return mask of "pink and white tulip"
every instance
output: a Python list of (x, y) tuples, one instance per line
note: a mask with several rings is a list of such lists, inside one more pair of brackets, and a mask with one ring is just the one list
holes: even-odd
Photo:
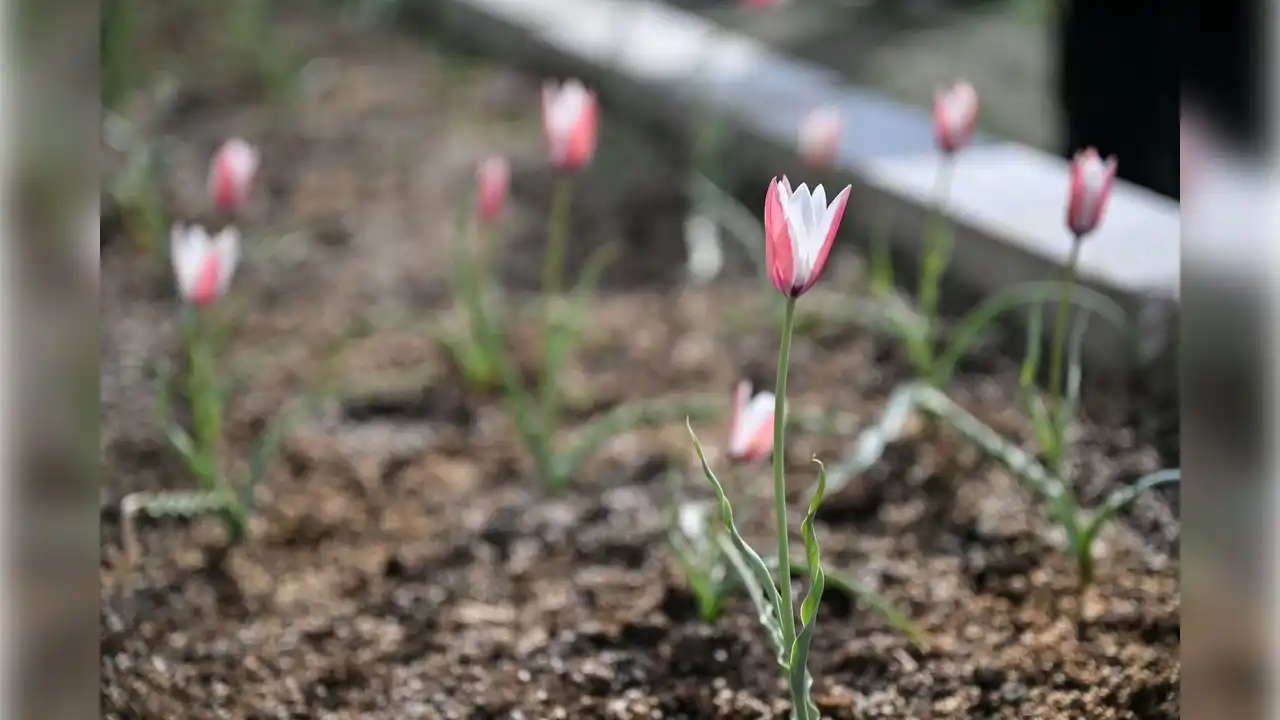
[(1077, 153), (1073, 159), (1070, 170), (1070, 190), (1067, 211), (1067, 226), (1078, 239), (1093, 231), (1102, 219), (1117, 170), (1117, 160), (1113, 155), (1103, 160), (1094, 148), (1088, 148)]
[(843, 119), (840, 110), (832, 106), (824, 106), (812, 110), (801, 124), (798, 145), (801, 159), (813, 169), (825, 169), (830, 167), (839, 151), (843, 137)]
[(728, 455), (731, 460), (739, 462), (755, 462), (767, 459), (772, 451), (775, 413), (775, 394), (765, 391), (753, 395), (750, 381), (742, 380), (735, 389), (729, 433), (729, 444)]
[(508, 199), (511, 172), (510, 163), (502, 156), (492, 156), (481, 162), (477, 170), (477, 216), (484, 221), (493, 221), (500, 217)]
[(233, 227), (227, 227), (211, 238), (203, 227), (198, 225), (187, 227), (176, 223), (171, 230), (171, 256), (179, 293), (185, 299), (198, 306), (204, 306), (226, 294), (235, 271), (239, 252), (239, 232)]
[(597, 140), (598, 110), (597, 97), (578, 80), (570, 79), (559, 85), (552, 82), (544, 83), (542, 94), (542, 122), (552, 165), (559, 169), (573, 171), (580, 169), (590, 162), (595, 152)]
[(942, 153), (952, 154), (958, 151), (970, 142), (975, 131), (979, 108), (979, 99), (975, 88), (967, 81), (957, 81), (949, 86), (935, 91), (933, 105), (935, 140)]
[(226, 211), (235, 211), (244, 205), (248, 198), (260, 163), (260, 152), (252, 145), (240, 138), (233, 138), (226, 141), (217, 151), (212, 160), (208, 182), (208, 190), (213, 203), (218, 209)]
[(828, 257), (848, 200), (851, 186), (847, 186), (828, 204), (824, 187), (820, 183), (812, 191), (803, 183), (793, 191), (787, 177), (772, 179), (766, 196), (764, 219), (766, 238), (766, 261), (771, 281), (778, 291), (789, 297), (798, 297), (812, 287), (817, 280)]

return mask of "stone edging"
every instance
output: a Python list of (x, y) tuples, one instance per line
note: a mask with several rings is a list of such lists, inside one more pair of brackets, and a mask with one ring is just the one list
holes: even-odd
[[(437, 32), (466, 37), (486, 51), (510, 61), (579, 77), (598, 88), (606, 101), (649, 122), (686, 128), (704, 105), (730, 120), (734, 131), (755, 141), (734, 159), (768, 175), (796, 169), (792, 150), (799, 122), (811, 107), (835, 104), (846, 112), (847, 134), (838, 161), (838, 174), (854, 184), (849, 220), (866, 230), (871, 215), (888, 211), (894, 244), (907, 256), (915, 256), (930, 205), (937, 162), (929, 113), (866, 90), (845, 86), (836, 73), (779, 54), (762, 43), (655, 0), (428, 0), (427, 18)], [(1063, 223), (1069, 171), (1063, 160), (1026, 146), (981, 136), (960, 155), (947, 211), (957, 230), (951, 272), (961, 284), (984, 295), (1016, 282), (1056, 277), (1071, 243)], [(1081, 281), (1107, 294), (1141, 319), (1142, 351), (1134, 357), (1102, 322), (1093, 323), (1085, 352), (1090, 366), (1123, 369), (1173, 359), (1178, 319), (1181, 221), (1178, 203), (1137, 186), (1118, 180), (1109, 203), (1106, 220), (1081, 251), (1079, 270)]]

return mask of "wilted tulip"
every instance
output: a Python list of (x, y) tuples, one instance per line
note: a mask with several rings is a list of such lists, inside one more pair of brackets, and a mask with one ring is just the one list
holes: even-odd
[(771, 181), (765, 201), (766, 261), (771, 281), (778, 291), (790, 297), (797, 297), (805, 292), (816, 282), (827, 259), (846, 205), (852, 186), (846, 186), (828, 205), (824, 188), (820, 183), (811, 192), (804, 183), (793, 192), (787, 178), (783, 176), (780, 182), (776, 177)]
[(800, 155), (806, 164), (815, 169), (825, 169), (831, 166), (840, 148), (843, 131), (843, 120), (839, 109), (831, 106), (824, 106), (811, 111), (801, 124), (798, 144)]
[(552, 165), (563, 170), (575, 171), (589, 163), (595, 153), (597, 137), (598, 111), (596, 96), (577, 79), (570, 79), (559, 85), (552, 82), (544, 83), (542, 94), (542, 120)]
[(477, 170), (477, 216), (483, 220), (488, 221), (496, 220), (502, 213), (508, 199), (511, 170), (509, 163), (503, 156), (492, 156), (481, 162)]
[(748, 462), (760, 461), (770, 456), (773, 446), (773, 439), (775, 408), (775, 395), (771, 392), (765, 391), (752, 395), (752, 387), (750, 381), (742, 380), (735, 389), (729, 435), (729, 446), (728, 455), (733, 461)]
[(1093, 231), (1102, 219), (1117, 169), (1117, 159), (1112, 155), (1104, 161), (1093, 147), (1077, 153), (1073, 159), (1070, 171), (1070, 192), (1067, 211), (1067, 226), (1079, 238)]
[(208, 191), (215, 206), (221, 210), (228, 211), (238, 210), (247, 200), (251, 189), (254, 177), (259, 167), (260, 157), (258, 150), (243, 139), (233, 138), (228, 140), (218, 149), (212, 160), (208, 182)]
[(935, 138), (937, 145), (942, 152), (950, 154), (962, 149), (971, 139), (975, 131), (979, 108), (979, 100), (975, 88), (967, 81), (957, 81), (949, 86), (935, 91), (933, 106)]
[(227, 227), (211, 239), (205, 229), (198, 225), (188, 228), (176, 223), (171, 230), (171, 256), (179, 292), (182, 297), (198, 306), (203, 306), (223, 296), (226, 292), (234, 274), (238, 256), (239, 233), (234, 227)]

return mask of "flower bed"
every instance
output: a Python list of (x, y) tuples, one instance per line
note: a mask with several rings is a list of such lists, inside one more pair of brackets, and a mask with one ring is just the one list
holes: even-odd
[[(770, 389), (778, 347), (777, 294), (760, 278), (742, 277), (686, 286), (682, 232), (689, 207), (671, 166), (610, 140), (613, 119), (603, 110), (596, 161), (577, 182), (566, 223), (566, 287), (575, 282), (592, 250), (615, 240), (620, 250), (585, 313), (581, 338), (561, 371), (556, 451), (574, 447), (606, 417), (641, 403), (678, 410), (643, 429), (621, 422), (553, 489), (498, 382), (450, 351), (463, 313), (450, 303), (456, 207), (467, 204), (477, 163), (495, 153), (511, 158), (510, 198), (493, 257), (511, 308), (543, 306), (518, 291), (537, 285), (553, 188), (537, 120), (539, 82), (425, 53), (410, 39), (335, 30), (328, 17), (314, 15), (283, 33), (325, 61), (311, 65), (292, 116), (217, 82), (183, 81), (187, 107), (150, 130), (168, 139), (160, 207), (177, 221), (225, 225), (207, 206), (205, 161), (227, 135), (249, 136), (262, 152), (258, 177), (235, 221), (242, 233), (239, 269), (218, 308), (230, 328), (223, 354), (227, 395), (219, 460), (234, 479), (281, 413), (328, 377), (333, 389), (288, 427), (258, 486), (239, 542), (216, 516), (123, 522), (120, 502), (134, 493), (192, 489), (196, 483), (156, 422), (150, 363), (160, 358), (184, 371), (171, 270), (151, 254), (129, 203), (103, 232), (103, 478), (102, 650), (103, 710), (121, 717), (630, 717), (783, 718), (792, 706), (775, 658), (747, 597), (733, 592), (716, 620), (706, 621), (668, 543), (674, 487), (688, 500), (711, 500), (683, 421), (688, 413), (734, 505), (740, 531), (755, 548), (773, 548), (772, 482), (767, 464), (728, 462), (730, 393), (743, 377)], [(1084, 589), (1061, 532), (1027, 484), (949, 424), (910, 412), (901, 435), (874, 464), (827, 495), (815, 522), (827, 580), (808, 664), (822, 717), (1178, 717), (1179, 646), (1176, 495), (1162, 489), (1136, 501), (1099, 537), (1096, 581)], [(836, 474), (899, 388), (917, 374), (902, 343), (851, 320), (850, 309), (878, 303), (851, 258), (835, 257), (798, 305), (788, 390), (787, 483), (795, 554), (801, 554), (799, 513), (810, 496), (816, 455)], [(1085, 507), (1171, 463), (1132, 425), (1130, 405), (1100, 393), (1070, 427), (1066, 463)], [(1035, 429), (1021, 414), (1019, 364), (989, 345), (967, 360), (946, 393), (980, 421), (1034, 453)], [(536, 387), (543, 350), (536, 313), (501, 338), (519, 381)], [(871, 591), (905, 616), (916, 636), (865, 602)], [(120, 537), (136, 523), (137, 553), (131, 558)], [(335, 338), (351, 339), (336, 363), (328, 363)], [(812, 573), (796, 572), (801, 598)]]

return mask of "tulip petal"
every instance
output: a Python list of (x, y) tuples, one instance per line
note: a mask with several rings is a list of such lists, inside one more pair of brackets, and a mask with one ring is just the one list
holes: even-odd
[(216, 297), (222, 297), (228, 290), (236, 269), (239, 252), (239, 232), (233, 227), (226, 227), (212, 240), (212, 252), (217, 258), (218, 274), (216, 280)]
[(740, 452), (738, 456), (748, 460), (759, 460), (767, 456), (772, 449), (775, 401), (774, 392), (760, 392), (752, 398), (743, 413)]
[(765, 203), (766, 249), (766, 263), (771, 281), (776, 289), (785, 294), (789, 292), (794, 276), (795, 261), (785, 209), (790, 193), (789, 183), (784, 176), (780, 182), (776, 177), (771, 181)]
[(822, 239), (822, 243), (816, 251), (812, 268), (809, 277), (799, 291), (803, 293), (813, 286), (819, 278), (831, 251), (841, 221), (844, 213), (852, 186), (846, 185), (824, 211), (819, 229), (815, 236)]

